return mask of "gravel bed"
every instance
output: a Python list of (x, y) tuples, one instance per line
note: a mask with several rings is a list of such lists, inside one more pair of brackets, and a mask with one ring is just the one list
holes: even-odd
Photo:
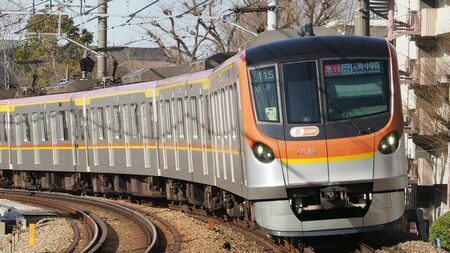
[(386, 245), (376, 252), (385, 253), (441, 253), (448, 252), (442, 249), (438, 249), (428, 242), (421, 241), (417, 235), (413, 235), (401, 230), (393, 228), (386, 227), (380, 230), (364, 234), (364, 238), (366, 238), (370, 241), (375, 242), (379, 245)]
[[(41, 220), (36, 224), (35, 235), (35, 245), (31, 247), (28, 246), (29, 238), (29, 228), (21, 232), (18, 242), (16, 238), (15, 252), (31, 253), (38, 252), (45, 252), (49, 253), (54, 252), (64, 252), (69, 246), (73, 238), (73, 231), (69, 221), (64, 218), (52, 218), (48, 219), (46, 218)], [(10, 244), (5, 237), (0, 240), (0, 252), (9, 252)]]
[(129, 205), (144, 212), (149, 212), (171, 223), (179, 232), (181, 236), (181, 252), (264, 252), (264, 248), (254, 242), (247, 239), (240, 233), (233, 230), (228, 226), (219, 224), (215, 224), (214, 230), (209, 230), (206, 223), (205, 223), (180, 212), (163, 208), (156, 208), (133, 204), (123, 201), (119, 201), (121, 205)]
[(403, 242), (391, 247), (383, 248), (381, 250), (377, 250), (377, 252), (382, 253), (443, 253), (448, 252), (442, 249), (438, 249), (436, 248), (431, 244), (427, 242), (419, 241), (406, 241), (408, 242)]
[(5, 208), (10, 207), (14, 208), (18, 210), (27, 211), (43, 211), (44, 209), (34, 206), (25, 204), (7, 199), (1, 199), (0, 197), (0, 206), (7, 207)]

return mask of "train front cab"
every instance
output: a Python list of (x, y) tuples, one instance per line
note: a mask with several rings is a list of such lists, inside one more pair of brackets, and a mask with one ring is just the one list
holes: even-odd
[[(245, 150), (247, 177), (248, 197), (255, 200), (256, 222), (270, 234), (284, 236), (311, 236), (361, 232), (375, 229), (400, 217), (404, 210), (404, 189), (406, 185), (402, 112), (395, 54), (392, 47), (384, 40), (353, 37), (318, 37), (287, 40), (246, 50), (247, 80), (240, 81), (247, 84), (249, 101), (243, 101), (244, 129), (247, 145)], [(273, 59), (274, 51), (281, 57)], [(264, 53), (273, 55), (264, 59)], [(242, 93), (244, 98), (246, 90), (242, 87)], [(244, 108), (254, 108), (251, 112)], [(252, 103), (245, 107), (245, 102)], [(357, 48), (366, 45), (365, 49)]]

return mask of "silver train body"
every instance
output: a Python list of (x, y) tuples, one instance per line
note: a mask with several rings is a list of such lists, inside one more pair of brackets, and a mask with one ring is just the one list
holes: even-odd
[[(248, 49), (231, 58), (215, 69), (193, 73), (162, 80), (82, 92), (13, 99), (0, 101), (0, 166), (2, 182), (13, 182), (14, 187), (70, 191), (89, 190), (95, 193), (120, 194), (164, 198), (203, 206), (212, 210), (225, 210), (229, 215), (255, 222), (270, 234), (282, 236), (311, 236), (359, 232), (370, 230), (397, 219), (403, 214), (406, 179), (401, 121), (395, 57), (391, 46), (383, 40), (353, 37), (316, 37), (295, 39), (266, 44)], [(322, 100), (327, 99), (320, 88), (326, 83), (327, 77), (322, 70), (329, 66), (324, 59), (338, 59), (338, 64), (356, 64), (359, 59), (385, 62), (385, 72), (373, 74), (387, 77), (387, 110), (364, 117), (346, 117), (331, 123), (325, 113), (328, 105)], [(284, 106), (289, 98), (286, 89), (289, 63), (303, 69), (305, 62), (314, 68), (317, 75), (312, 83), (317, 86), (320, 99), (318, 121), (291, 123), (286, 113), (294, 107)], [(269, 84), (258, 86), (252, 70), (263, 70), (272, 65), (275, 72), (267, 72), (265, 83), (274, 83), (277, 106), (268, 106), (269, 100), (261, 102), (259, 87), (266, 87), (264, 92), (270, 91)], [(397, 134), (396, 145), (390, 153), (383, 153), (380, 148), (384, 136), (393, 131)], [(325, 143), (344, 143), (348, 139), (350, 149), (330, 150)], [(373, 144), (358, 151), (359, 146), (364, 145), (364, 138), (372, 138)], [(306, 99), (301, 89), (297, 95), (298, 100)], [(377, 90), (370, 88), (369, 95), (378, 96)], [(377, 110), (384, 105), (370, 105), (371, 110)], [(366, 45), (368, 50), (355, 48), (355, 45)], [(258, 112), (261, 103), (267, 107)], [(345, 132), (345, 137), (339, 136), (340, 132)], [(342, 92), (352, 92), (343, 88)]]

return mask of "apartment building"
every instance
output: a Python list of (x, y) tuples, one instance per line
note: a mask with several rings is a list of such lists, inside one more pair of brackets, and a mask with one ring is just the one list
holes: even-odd
[(408, 208), (423, 208), (426, 217), (431, 221), (448, 211), (450, 206), (450, 190), (449, 185), (450, 163), (450, 105), (449, 94), (450, 72), (450, 0), (424, 0), (396, 0), (395, 4), (394, 19), (391, 28), (387, 33), (388, 38), (392, 39), (397, 51), (401, 77), (405, 122), (405, 126), (408, 138), (406, 147), (410, 185), (409, 189)]

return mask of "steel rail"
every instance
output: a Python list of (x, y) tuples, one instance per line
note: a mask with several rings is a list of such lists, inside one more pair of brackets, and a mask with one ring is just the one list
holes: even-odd
[[(72, 203), (89, 204), (87, 205), (98, 206), (108, 210), (112, 210), (121, 214), (136, 222), (142, 229), (146, 235), (147, 241), (147, 247), (144, 252), (148, 253), (155, 252), (159, 239), (157, 230), (154, 224), (151, 222), (140, 213), (129, 208), (103, 200), (97, 198), (76, 196), (61, 193), (39, 192), (23, 190), (0, 189), (0, 193), (8, 194), (12, 194), (15, 196), (31, 196), (43, 199), (47, 198), (52, 199), (56, 198), (60, 200)], [(93, 223), (97, 224), (95, 228), (90, 226), (90, 229), (93, 235), (92, 239), (83, 251), (84, 252), (95, 252), (99, 250), (107, 238), (107, 225), (103, 220), (93, 213), (79, 210), (75, 212), (84, 217), (93, 221)], [(65, 208), (75, 208), (69, 204), (70, 205), (61, 206), (62, 211)], [(35, 204), (41, 204), (40, 201)]]

